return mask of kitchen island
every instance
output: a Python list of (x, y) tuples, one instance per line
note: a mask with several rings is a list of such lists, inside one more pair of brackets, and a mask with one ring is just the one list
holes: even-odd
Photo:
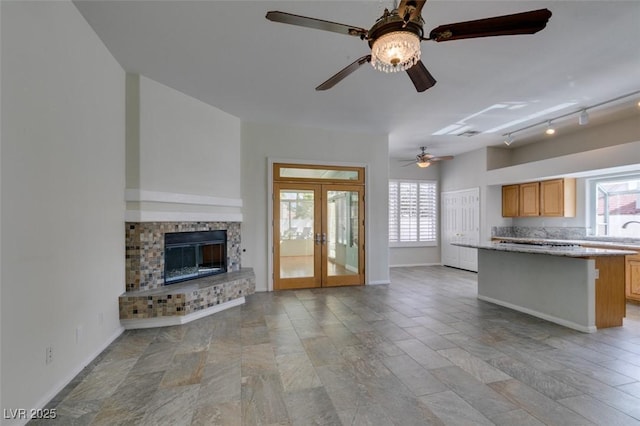
[(548, 244), (522, 244), (514, 242), (488, 242), (476, 244), (455, 243), (457, 246), (478, 248), (478, 299), (493, 303), (529, 314), (583, 332), (594, 332), (600, 328), (621, 326), (626, 310), (624, 282), (625, 255), (635, 253), (627, 250), (591, 248), (566, 243)]

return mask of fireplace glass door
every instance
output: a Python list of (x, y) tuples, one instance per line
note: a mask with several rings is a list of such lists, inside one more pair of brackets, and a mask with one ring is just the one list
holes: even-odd
[(170, 284), (209, 275), (226, 272), (226, 231), (203, 231), (199, 232), (169, 233), (165, 234), (165, 254), (164, 258), (165, 266), (165, 284)]

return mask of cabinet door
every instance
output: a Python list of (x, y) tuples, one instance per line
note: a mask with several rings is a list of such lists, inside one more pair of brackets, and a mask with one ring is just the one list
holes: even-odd
[(575, 216), (575, 179), (555, 179), (546, 181), (540, 182), (540, 195), (541, 203), (540, 207), (542, 216), (571, 217)]
[(640, 301), (640, 254), (638, 255), (626, 256), (626, 297), (636, 301)]
[(502, 186), (502, 217), (517, 217), (519, 214), (519, 190), (520, 185), (514, 184), (516, 185), (508, 185)]
[(540, 186), (538, 182), (519, 184), (519, 216), (539, 216), (540, 212), (539, 207), (539, 190)]

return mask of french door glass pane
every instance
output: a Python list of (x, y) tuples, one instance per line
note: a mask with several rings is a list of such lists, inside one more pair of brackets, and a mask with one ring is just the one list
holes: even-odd
[(358, 244), (359, 238), (358, 229), (359, 196), (357, 191), (327, 191), (327, 231), (326, 235), (327, 253), (327, 275), (331, 276), (340, 275), (357, 275), (359, 270), (358, 259), (359, 259)]
[(313, 236), (314, 224), (314, 190), (282, 190), (279, 192), (280, 220), (279, 226), (280, 232), (280, 278), (314, 277), (314, 240)]

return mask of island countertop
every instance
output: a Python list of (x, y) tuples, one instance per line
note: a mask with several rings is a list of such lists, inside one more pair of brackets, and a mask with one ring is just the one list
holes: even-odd
[(572, 239), (555, 239), (528, 237), (492, 237), (492, 240), (496, 242), (532, 244), (551, 245), (578, 245), (588, 247), (608, 248), (622, 250), (631, 250), (640, 251), (640, 242), (632, 241), (615, 241), (595, 239), (591, 238), (587, 239), (580, 239), (576, 240)]
[(559, 240), (552, 242), (547, 240), (543, 242), (498, 242), (470, 243), (451, 243), (457, 246), (481, 249), (536, 254), (543, 254), (557, 256), (584, 258), (607, 256), (619, 256), (632, 255), (637, 253), (636, 251), (615, 249), (609, 249), (586, 247), (572, 244), (570, 241), (563, 240)]

